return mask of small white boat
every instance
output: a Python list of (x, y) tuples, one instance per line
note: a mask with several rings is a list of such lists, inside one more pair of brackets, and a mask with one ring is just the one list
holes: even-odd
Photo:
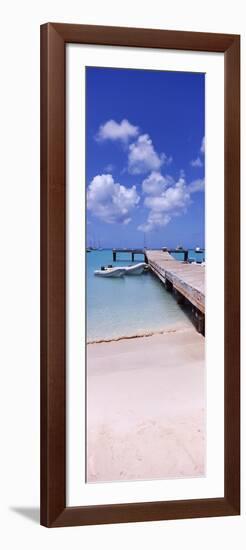
[(124, 267), (125, 273), (127, 275), (141, 275), (148, 267), (146, 263), (140, 263), (133, 265)]
[(112, 277), (116, 278), (121, 277), (125, 274), (125, 268), (117, 267), (104, 267), (99, 270), (95, 270), (94, 273), (94, 275), (103, 277), (107, 278), (108, 277)]

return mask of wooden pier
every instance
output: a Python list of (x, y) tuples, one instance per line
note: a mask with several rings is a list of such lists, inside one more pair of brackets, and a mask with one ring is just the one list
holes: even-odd
[[(190, 303), (197, 329), (200, 333), (205, 334), (205, 267), (197, 263), (190, 263), (188, 259), (188, 250), (179, 247), (175, 249), (167, 249), (165, 248), (156, 250), (124, 248), (112, 249), (113, 261), (117, 261), (117, 255), (125, 253), (130, 254), (131, 261), (134, 261), (136, 255), (140, 254), (144, 256), (145, 261), (149, 266), (152, 271), (161, 281), (165, 286), (168, 291), (173, 291), (180, 306), (186, 302)], [(176, 260), (171, 254), (173, 253), (182, 255), (182, 261)], [(193, 249), (197, 253), (204, 253), (204, 249)]]
[(140, 249), (122, 248), (112, 249), (113, 255), (113, 261), (117, 261), (117, 254), (120, 254), (125, 253), (123, 254), (129, 253), (131, 256), (131, 261), (134, 262), (135, 255), (136, 255), (140, 254), (145, 256), (145, 251), (144, 249)]
[[(148, 263), (151, 269), (165, 285), (166, 289), (175, 293), (178, 301), (181, 305), (186, 299), (191, 305), (198, 332), (205, 334), (205, 267), (198, 264), (179, 261), (175, 259), (168, 251), (158, 250), (144, 250), (146, 262)], [(175, 252), (180, 252), (180, 250), (175, 249)]]

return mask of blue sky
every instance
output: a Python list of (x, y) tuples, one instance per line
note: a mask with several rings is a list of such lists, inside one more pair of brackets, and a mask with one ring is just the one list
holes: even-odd
[(86, 171), (87, 193), (87, 245), (99, 244), (103, 247), (134, 247), (146, 245), (150, 247), (168, 246), (173, 247), (181, 244), (185, 247), (204, 246), (204, 189), (205, 75), (200, 73), (170, 72), (86, 67)]

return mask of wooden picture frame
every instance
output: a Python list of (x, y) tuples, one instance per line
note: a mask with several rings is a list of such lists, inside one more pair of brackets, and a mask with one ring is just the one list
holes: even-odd
[[(143, 29), (49, 23), (41, 26), (41, 525), (52, 527), (125, 522), (235, 515), (240, 514), (240, 268), (240, 63), (240, 36), (234, 35)], [(223, 52), (225, 64), (225, 153), (224, 159), (225, 177), (225, 329), (224, 349), (225, 353), (224, 376), (225, 407), (224, 412), (225, 429), (224, 440), (224, 497), (204, 499), (70, 507), (66, 507), (66, 302), (65, 298), (66, 276), (66, 209), (65, 98), (65, 46), (69, 43), (183, 50), (202, 52)]]

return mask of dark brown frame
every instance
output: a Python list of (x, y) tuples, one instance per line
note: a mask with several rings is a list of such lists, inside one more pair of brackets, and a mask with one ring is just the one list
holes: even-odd
[[(41, 524), (50, 527), (202, 517), (236, 515), (240, 513), (240, 271), (240, 60), (240, 35), (230, 35), (129, 28), (49, 23), (41, 27)], [(65, 146), (65, 47), (67, 43), (90, 44), (131, 47), (220, 52), (224, 53), (225, 67), (225, 285), (225, 436), (224, 444), (225, 456), (225, 497), (218, 498), (178, 501), (170, 501), (75, 507), (66, 507), (66, 357), (66, 327), (65, 276), (66, 258), (65, 238), (66, 228), (65, 167), (66, 163)]]

